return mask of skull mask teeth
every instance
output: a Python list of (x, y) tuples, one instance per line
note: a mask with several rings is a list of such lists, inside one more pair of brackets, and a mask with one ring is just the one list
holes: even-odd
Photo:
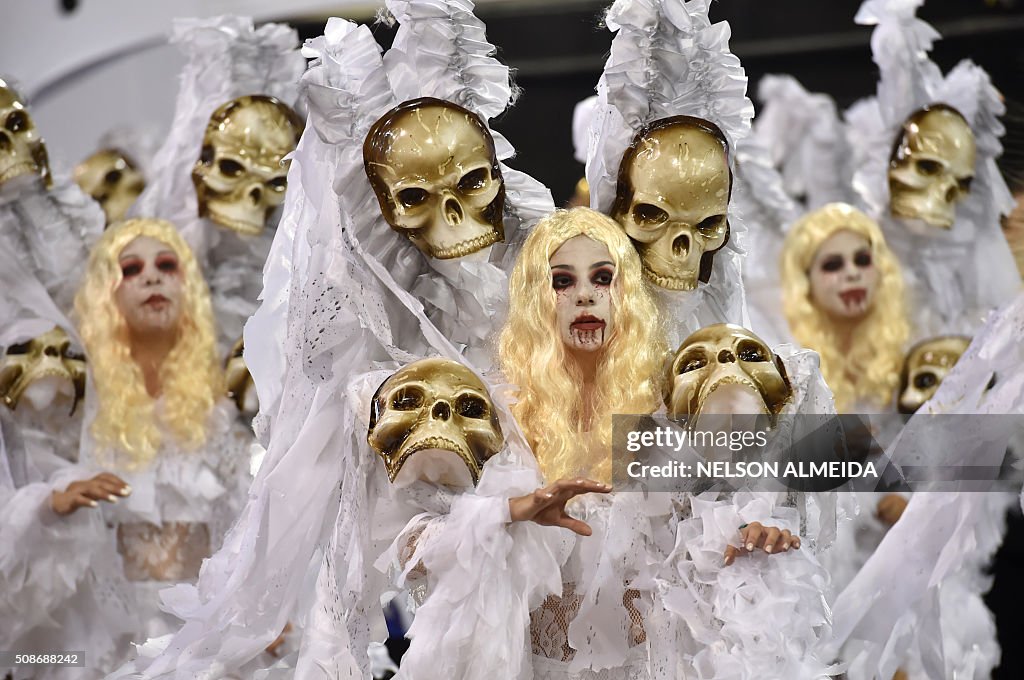
[(704, 328), (689, 336), (680, 346), (672, 363), (671, 390), (666, 401), (671, 417), (696, 416), (700, 414), (708, 397), (719, 387), (729, 384), (738, 384), (756, 392), (762, 400), (765, 414), (777, 415), (791, 396), (792, 392), (783, 363), (761, 339), (748, 330), (732, 324), (716, 324)]
[(437, 259), (459, 258), (476, 252), (504, 239), (503, 220), (505, 191), (492, 137), (484, 122), (471, 112), (450, 102), (428, 97), (406, 102), (391, 110), (375, 123), (366, 138), (363, 149), (365, 170), (378, 200), (384, 218), (393, 229), (404, 235), (424, 254)]
[(641, 256), (645, 275), (653, 284), (672, 290), (694, 290), (700, 282), (709, 282), (715, 253), (728, 243), (729, 231), (727, 215), (731, 184), (727, 142), (722, 132), (710, 122), (687, 116), (677, 116), (656, 121), (639, 132), (624, 155), (619, 170), (616, 200), (611, 213), (633, 242)]
[(244, 340), (240, 338), (233, 346), (225, 363), (225, 373), (228, 396), (234, 401), (240, 413), (253, 416), (258, 410), (258, 404), (254, 398), (255, 394), (255, 385), (243, 357), (244, 349)]
[(0, 79), (0, 185), (22, 175), (38, 175), (48, 189), (52, 183), (46, 147), (22, 99), (15, 90), (4, 81)]
[(913, 414), (936, 393), (941, 383), (970, 344), (970, 338), (963, 336), (942, 336), (923, 341), (915, 345), (906, 356), (901, 374), (901, 384), (898, 405), (899, 412), (906, 415)]
[(467, 468), (474, 484), (478, 480), (484, 463), (499, 451), (504, 441), (494, 406), (482, 381), (462, 364), (446, 359), (423, 359), (400, 369), (381, 385), (373, 399), (368, 437), (368, 442), (383, 460), (390, 479), (393, 483), (405, 464), (416, 452), (433, 449), (454, 453)]
[(895, 216), (907, 219), (918, 219), (932, 226), (945, 229), (951, 228), (955, 218), (955, 206), (968, 195), (974, 174), (976, 155), (975, 139), (969, 125), (960, 113), (947, 105), (936, 104), (917, 111), (907, 119), (892, 154), (888, 174), (891, 199), (891, 211)]
[(295, 149), (303, 128), (302, 121), (292, 109), (273, 97), (253, 95), (239, 98), (222, 105), (212, 114), (205, 133), (200, 156), (193, 169), (192, 176), (198, 198), (199, 216), (207, 217), (217, 224), (246, 235), (257, 235), (262, 232), (272, 211), (283, 202), (287, 184), (287, 168), (283, 165), (284, 157)]
[(57, 327), (26, 342), (9, 346), (0, 362), (0, 400), (12, 410), (17, 408), (20, 399), (30, 385), (38, 380), (50, 377), (69, 381), (74, 389), (74, 399), (71, 411), (72, 415), (84, 394), (86, 373), (85, 358), (70, 348), (70, 340), (63, 329)]
[(76, 167), (74, 173), (75, 182), (89, 195), (98, 202), (104, 211), (108, 225), (124, 218), (128, 210), (145, 188), (145, 182), (142, 175), (128, 156), (118, 149), (103, 149), (95, 153)]

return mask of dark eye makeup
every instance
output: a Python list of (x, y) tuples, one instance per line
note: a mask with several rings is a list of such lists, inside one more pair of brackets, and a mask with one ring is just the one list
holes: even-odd
[(603, 268), (592, 272), (591, 277), (591, 281), (594, 285), (605, 287), (610, 286), (614, 278), (614, 273), (611, 269)]
[(555, 290), (562, 290), (571, 287), (576, 281), (575, 277), (570, 274), (559, 272), (555, 272), (552, 276), (552, 285)]
[(144, 267), (142, 261), (132, 259), (134, 260), (127, 260), (121, 263), (122, 274), (124, 278), (131, 278), (141, 273)]

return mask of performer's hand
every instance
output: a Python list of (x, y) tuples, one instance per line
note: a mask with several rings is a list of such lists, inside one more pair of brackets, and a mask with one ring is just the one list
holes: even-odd
[(898, 669), (891, 680), (908, 680), (908, 676), (906, 672), (901, 669)]
[(799, 536), (792, 535), (790, 531), (770, 526), (765, 526), (758, 522), (753, 522), (740, 527), (742, 549), (729, 545), (725, 551), (725, 565), (730, 566), (738, 555), (750, 553), (757, 549), (761, 549), (770, 554), (787, 552), (790, 548), (799, 549), (801, 544)]
[(882, 521), (891, 526), (899, 520), (907, 506), (908, 502), (904, 497), (898, 494), (888, 494), (880, 500), (877, 506), (877, 515)]
[(99, 500), (113, 503), (117, 502), (118, 497), (125, 497), (129, 495), (131, 490), (128, 484), (118, 477), (110, 473), (102, 473), (90, 479), (73, 482), (62, 492), (54, 491), (51, 496), (51, 507), (56, 514), (62, 516), (68, 515), (83, 507), (97, 507)]
[(278, 657), (278, 651), (285, 641), (285, 637), (292, 629), (292, 623), (287, 622), (282, 632), (271, 644), (266, 647), (266, 652), (275, 658)]
[(592, 535), (592, 530), (587, 524), (568, 515), (565, 510), (566, 503), (575, 496), (586, 493), (607, 493), (613, 490), (611, 486), (587, 479), (561, 479), (548, 486), (538, 489), (529, 495), (509, 499), (510, 514), (512, 521), (524, 521), (531, 520), (541, 525), (562, 527), (584, 536)]

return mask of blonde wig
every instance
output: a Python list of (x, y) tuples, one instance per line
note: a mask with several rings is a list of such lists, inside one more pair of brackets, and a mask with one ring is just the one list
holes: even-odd
[[(534, 452), (547, 481), (586, 473), (596, 480), (611, 481), (612, 414), (651, 414), (660, 404), (662, 375), (667, 348), (657, 306), (642, 275), (641, 262), (635, 248), (614, 220), (589, 208), (579, 207), (568, 210), (559, 210), (538, 223), (524, 243), (510, 278), (510, 314), (500, 336), (499, 353), (502, 367), (509, 381), (519, 387), (518, 400), (512, 409)], [(611, 336), (600, 351), (589, 422), (584, 422), (583, 375), (567, 354), (556, 324), (556, 294), (551, 282), (550, 257), (568, 240), (581, 234), (605, 245), (615, 265), (612, 294), (614, 320)], [(601, 450), (588, 450), (586, 432)]]
[[(834, 394), (837, 410), (844, 413), (864, 400), (880, 408), (889, 404), (898, 385), (904, 346), (911, 332), (907, 318), (903, 279), (898, 261), (888, 247), (879, 226), (864, 213), (844, 203), (832, 203), (806, 215), (793, 226), (786, 238), (782, 258), (782, 276), (784, 292), (784, 311), (794, 338), (802, 345), (819, 352), (823, 377)], [(818, 249), (825, 240), (840, 230), (848, 230), (865, 238), (870, 244), (873, 262), (879, 273), (875, 302), (853, 332), (850, 352), (840, 350), (838, 330), (828, 316), (812, 304), (809, 271)]]
[(184, 449), (195, 449), (205, 442), (209, 415), (217, 398), (223, 393), (223, 375), (217, 358), (214, 325), (209, 292), (193, 254), (174, 226), (166, 221), (151, 219), (133, 219), (115, 224), (105, 231), (91, 252), (83, 285), (75, 298), (75, 308), (92, 375), (92, 385), (98, 398), (98, 409), (90, 429), (99, 444), (128, 454), (131, 467), (141, 467), (153, 459), (162, 442), (154, 399), (147, 392), (142, 371), (131, 357), (129, 329), (115, 301), (115, 292), (123, 280), (119, 257), (124, 248), (137, 237), (148, 236), (168, 245), (177, 255), (184, 282), (182, 311), (175, 344), (160, 370), (163, 406), (158, 419)]

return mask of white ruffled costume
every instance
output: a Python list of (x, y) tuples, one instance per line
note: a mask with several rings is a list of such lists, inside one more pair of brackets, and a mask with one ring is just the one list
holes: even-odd
[[(999, 138), (1005, 130), (997, 118), (1006, 108), (984, 69), (965, 59), (944, 76), (928, 55), (934, 40), (940, 37), (931, 26), (914, 15), (925, 0), (865, 0), (857, 15), (857, 23), (876, 26), (872, 36), (872, 55), (880, 71), (877, 97), (857, 103), (846, 113), (848, 145), (853, 151), (853, 183), (861, 208), (880, 223), (888, 243), (901, 262), (913, 298), (911, 307), (918, 314), (913, 323), (922, 338), (947, 333), (971, 333), (991, 309), (1009, 302), (1021, 287), (1021, 279), (1000, 225), (1000, 218), (1012, 210), (1014, 202), (994, 162), (1002, 150)], [(930, 229), (926, 235), (916, 234), (889, 212), (890, 193), (888, 179), (889, 155), (908, 115), (934, 102), (948, 104), (964, 115), (974, 134), (977, 148), (975, 173), (969, 193), (956, 207), (956, 218), (951, 230)]]
[(210, 288), (221, 348), (225, 352), (242, 334), (243, 325), (257, 308), (263, 269), (272, 240), (276, 215), (260, 236), (244, 236), (198, 216), (198, 202), (191, 172), (199, 156), (210, 115), (226, 102), (242, 96), (260, 94), (275, 97), (290, 106), (296, 105), (298, 80), (305, 68), (295, 30), (283, 24), (268, 23), (256, 28), (249, 17), (225, 16), (206, 19), (176, 19), (169, 40), (181, 49), (186, 59), (169, 134), (148, 166), (147, 187), (129, 212), (133, 216), (165, 219), (176, 225), (200, 262)]

